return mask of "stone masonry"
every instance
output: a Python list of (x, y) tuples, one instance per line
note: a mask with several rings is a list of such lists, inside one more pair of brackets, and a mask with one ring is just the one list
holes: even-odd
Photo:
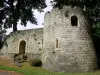
[(46, 13), (45, 17), (44, 35), (44, 39), (43, 50), (44, 50), (43, 54), (42, 58), (43, 56), (42, 62), (43, 60), (43, 68), (47, 69), (48, 70), (55, 71), (60, 72), (58, 71), (65, 72), (77, 72), (94, 71), (92, 70), (96, 69), (96, 58), (94, 46), (92, 40), (90, 36), (89, 24), (87, 18), (83, 15), (85, 15), (81, 8), (75, 7), (73, 8), (69, 6), (69, 7), (66, 6), (61, 9), (56, 8), (51, 11), (51, 13)]
[(10, 35), (9, 34), (5, 43), (5, 45), (2, 50), (2, 54), (3, 52), (5, 56), (13, 57), (15, 53), (16, 54), (19, 54), (21, 51), (20, 46), (24, 46), (22, 45), (24, 44), (21, 45), (21, 42), (24, 41), (25, 43), (25, 49), (21, 49), (24, 50), (25, 50), (25, 54), (29, 55), (28, 56), (28, 58), (33, 59), (34, 58), (38, 58), (36, 57), (41, 58), (40, 54), (42, 49), (43, 39), (43, 29), (41, 28), (37, 29), (32, 30), (34, 29), (27, 30), (23, 30), (15, 32), (12, 32)]
[(48, 12), (45, 14), (44, 29), (41, 28), (37, 29), (25, 30), (21, 31), (13, 32), (9, 35), (2, 50), (1, 50), (3, 54), (7, 56), (12, 57), (15, 55), (13, 54), (24, 54), (24, 53), (28, 55), (28, 59), (32, 59), (37, 58), (41, 59), (43, 65), (42, 66), (43, 68), (51, 71), (62, 72), (81, 72), (94, 71), (97, 67), (96, 60), (96, 56), (94, 46), (91, 37), (90, 25), (87, 16), (86, 18), (86, 13), (81, 9), (77, 7), (64, 6), (62, 9), (55, 8), (50, 12)]

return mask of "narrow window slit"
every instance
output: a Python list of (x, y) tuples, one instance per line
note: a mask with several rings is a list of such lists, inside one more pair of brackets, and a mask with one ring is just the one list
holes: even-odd
[(58, 48), (58, 39), (56, 39), (56, 48)]

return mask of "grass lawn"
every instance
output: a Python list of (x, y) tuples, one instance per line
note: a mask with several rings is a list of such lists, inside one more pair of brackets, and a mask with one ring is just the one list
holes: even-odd
[(12, 64), (12, 62), (8, 60), (2, 60), (4, 59), (1, 60), (0, 58), (0, 69), (3, 70), (16, 71), (16, 72), (21, 73), (25, 75), (100, 75), (100, 71), (91, 72), (83, 73), (63, 73), (59, 72), (59, 73), (52, 72), (45, 70), (40, 67), (33, 67), (29, 65), (31, 64), (27, 63), (24, 63), (22, 64), (23, 66), (19, 68), (20, 67), (15, 66), (13, 62)]

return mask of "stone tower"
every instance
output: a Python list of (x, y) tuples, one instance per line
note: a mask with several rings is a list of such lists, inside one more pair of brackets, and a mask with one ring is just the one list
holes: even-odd
[(89, 24), (87, 19), (84, 15), (84, 14), (83, 10), (77, 7), (71, 8), (73, 7), (67, 6), (65, 6), (61, 9), (56, 8), (51, 11), (51, 13), (47, 12), (45, 16), (44, 37), (44, 42), (43, 47), (44, 49), (42, 59), (43, 64), (43, 68), (48, 69), (46, 70), (65, 72), (80, 72), (91, 71), (95, 70), (97, 66), (96, 65), (96, 58), (94, 46), (92, 40), (90, 36)]

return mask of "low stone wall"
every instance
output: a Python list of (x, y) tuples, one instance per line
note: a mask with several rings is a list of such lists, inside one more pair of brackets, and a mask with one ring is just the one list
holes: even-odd
[[(27, 57), (27, 61), (28, 61), (35, 59), (40, 59), (41, 61), (41, 55), (39, 54), (31, 53), (27, 53), (25, 54)], [(6, 56), (13, 60), (14, 59), (14, 55), (17, 53), (7, 53), (3, 55)]]

